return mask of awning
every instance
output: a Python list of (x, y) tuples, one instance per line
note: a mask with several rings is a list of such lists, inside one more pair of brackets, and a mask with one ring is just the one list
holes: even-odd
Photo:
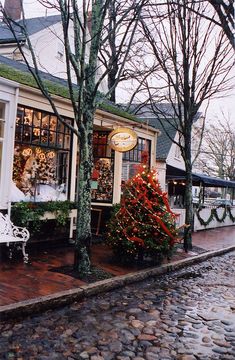
[[(200, 174), (192, 173), (192, 178), (193, 184), (194, 186), (198, 186), (202, 185), (205, 187), (212, 187), (231, 188), (235, 188), (235, 181), (224, 180), (224, 179), (212, 177), (209, 176), (204, 174)], [(186, 178), (186, 172), (183, 170), (174, 167), (167, 164), (166, 169), (166, 178), (167, 180), (184, 181)]]

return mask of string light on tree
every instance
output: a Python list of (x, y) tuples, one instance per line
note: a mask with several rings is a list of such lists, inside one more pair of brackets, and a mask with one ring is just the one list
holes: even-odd
[(107, 240), (108, 244), (113, 248), (115, 254), (121, 259), (127, 259), (148, 256), (155, 258), (162, 256), (168, 256), (171, 251), (176, 240), (178, 231), (175, 224), (176, 215), (171, 211), (167, 197), (167, 193), (162, 191), (156, 176), (156, 171), (150, 170), (144, 163), (141, 167), (136, 175), (124, 185), (122, 198), (120, 204), (114, 213), (108, 225)]

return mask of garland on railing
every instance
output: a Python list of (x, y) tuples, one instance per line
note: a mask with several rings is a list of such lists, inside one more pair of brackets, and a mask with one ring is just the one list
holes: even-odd
[(221, 219), (219, 216), (217, 212), (217, 208), (211, 209), (211, 213), (213, 213), (214, 217), (217, 221), (221, 223), (224, 222), (225, 219), (227, 215), (227, 209), (225, 206)]
[(233, 216), (230, 206), (228, 209), (229, 216), (232, 222), (235, 222), (235, 216)]
[(209, 225), (212, 220), (213, 220), (214, 216), (213, 212), (211, 210), (211, 213), (208, 219), (206, 220), (205, 220), (200, 216), (200, 212), (202, 209), (203, 208), (198, 208), (198, 210), (196, 212), (197, 217), (201, 225), (205, 226)]
[(232, 213), (230, 207), (225, 207), (221, 219), (219, 216), (217, 212), (217, 209), (219, 208), (213, 208), (211, 209), (211, 213), (208, 219), (206, 220), (204, 220), (200, 215), (200, 211), (204, 208), (199, 208), (196, 212), (197, 217), (201, 225), (206, 226), (210, 224), (213, 219), (216, 219), (218, 222), (223, 223), (226, 218), (228, 212), (228, 214), (232, 222), (235, 222), (235, 218)]

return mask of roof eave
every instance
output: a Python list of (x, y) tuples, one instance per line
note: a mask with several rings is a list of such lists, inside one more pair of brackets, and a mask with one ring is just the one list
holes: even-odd
[(16, 44), (20, 42), (21, 43), (25, 43), (26, 41), (25, 37), (18, 37), (16, 41), (16, 39), (11, 37), (12, 38), (1, 39), (0, 37), (0, 44), (4, 45), (5, 43), (5, 45), (12, 44)]

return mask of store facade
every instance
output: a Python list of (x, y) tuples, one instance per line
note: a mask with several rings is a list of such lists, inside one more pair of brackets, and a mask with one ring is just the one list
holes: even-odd
[[(11, 81), (0, 77), (0, 191), (0, 211), (10, 212), (12, 203), (19, 202), (43, 202), (68, 200), (72, 202), (76, 200), (76, 170), (78, 165), (79, 153), (75, 136), (67, 125), (73, 125), (73, 112), (69, 100), (55, 95), (54, 100), (58, 110), (64, 121), (63, 125), (52, 111), (51, 107), (38, 89)], [(92, 209), (101, 209), (109, 208), (120, 201), (122, 183), (134, 174), (136, 167), (141, 161), (141, 155), (143, 151), (148, 152), (150, 166), (155, 166), (155, 153), (157, 137), (156, 130), (133, 120), (99, 109), (95, 113), (93, 145), (94, 166), (91, 181)], [(121, 127), (130, 129), (137, 134), (137, 143), (134, 148), (126, 152), (115, 151), (109, 145), (109, 135), (112, 130)]]

